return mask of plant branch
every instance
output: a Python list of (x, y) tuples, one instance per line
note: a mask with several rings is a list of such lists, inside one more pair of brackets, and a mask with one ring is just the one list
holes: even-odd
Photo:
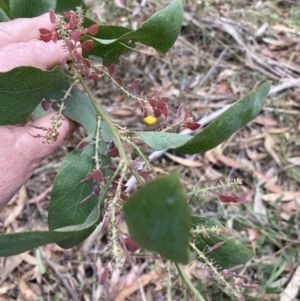
[[(95, 109), (98, 114), (102, 119), (104, 121), (107, 123), (111, 131), (114, 138), (115, 143), (118, 149), (120, 156), (124, 162), (128, 169), (130, 169), (130, 163), (128, 159), (122, 144), (119, 133), (117, 132), (116, 128), (110, 119), (105, 113), (99, 106), (96, 101), (93, 94), (88, 86), (82, 77), (80, 76), (79, 78), (80, 82), (88, 95), (90, 98)], [(141, 186), (145, 184), (144, 183), (142, 179), (136, 171), (132, 171), (132, 173), (138, 182)]]
[(175, 263), (176, 267), (181, 278), (188, 288), (198, 301), (206, 301), (192, 283), (187, 276), (182, 266), (182, 265)]

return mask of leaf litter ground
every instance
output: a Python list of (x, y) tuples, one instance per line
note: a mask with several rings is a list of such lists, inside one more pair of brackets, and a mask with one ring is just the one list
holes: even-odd
[[(254, 251), (255, 256), (239, 273), (246, 277), (247, 283), (260, 285), (258, 289), (243, 291), (247, 300), (299, 300), (299, 218), (300, 196), (300, 102), (299, 77), (300, 5), (293, 1), (274, 2), (270, 1), (209, 1), (184, 1), (184, 25), (180, 36), (171, 51), (163, 56), (152, 49), (140, 46), (128, 56), (121, 58), (121, 65), (115, 69), (122, 81), (130, 83), (137, 78), (141, 80), (140, 91), (145, 98), (158, 93), (168, 98), (171, 112), (175, 112), (181, 102), (186, 109), (191, 109), (195, 119), (216, 112), (235, 101), (269, 78), (273, 81), (271, 93), (262, 112), (256, 119), (215, 149), (201, 155), (183, 156), (169, 151), (154, 162), (155, 172), (160, 176), (176, 169), (188, 191), (206, 186), (212, 186), (238, 178), (244, 181), (240, 192), (249, 191), (249, 196), (245, 205), (222, 205), (213, 193), (193, 196), (190, 200), (193, 213), (216, 219), (226, 227), (231, 235)], [(158, 258), (153, 259), (150, 252), (142, 251), (132, 256), (122, 271), (113, 270), (110, 264), (109, 248), (106, 234), (96, 232), (80, 246), (70, 250), (64, 250), (53, 244), (19, 255), (0, 260), (0, 300), (164, 300), (166, 295), (166, 275)], [(0, 213), (0, 232), (30, 229), (46, 230), (47, 210), (52, 181), (63, 159), (86, 134), (81, 129), (58, 151), (46, 159), (6, 209)], [(92, 16), (101, 23), (118, 25), (134, 28), (163, 5), (153, 1), (130, 1), (126, 7), (123, 1), (115, 1), (107, 5), (94, 1), (87, 1)], [(93, 86), (93, 90), (116, 122), (131, 129), (152, 130), (162, 126), (163, 120), (152, 126), (146, 126), (136, 104), (127, 99), (109, 83), (105, 81)], [(187, 274), (201, 291), (206, 300), (231, 300), (209, 276), (203, 265), (194, 263), (185, 267)], [(175, 269), (171, 265), (173, 300), (181, 300), (183, 296)], [(106, 267), (109, 271), (106, 283), (101, 285), (101, 277)], [(133, 157), (137, 155), (128, 147), (128, 155)], [(152, 151), (144, 147), (145, 152), (150, 155)]]

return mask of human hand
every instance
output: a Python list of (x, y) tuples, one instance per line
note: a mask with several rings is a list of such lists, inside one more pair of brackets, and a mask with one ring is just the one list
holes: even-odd
[[(58, 147), (77, 127), (76, 123), (67, 118), (62, 118), (58, 139), (49, 145), (43, 143), (43, 139), (34, 138), (41, 132), (35, 127), (51, 127), (51, 118), (55, 113), (51, 113), (35, 121), (29, 126), (0, 126), (0, 167), (1, 171), (0, 178), (0, 211), (8, 203), (13, 196), (29, 178), (41, 161)], [(51, 30), (55, 30), (55, 24), (50, 23), (49, 13), (30, 19), (17, 19), (12, 21), (0, 23), (0, 72), (5, 72), (20, 66), (31, 66), (45, 70), (53, 68), (67, 54), (62, 47), (62, 41), (56, 43), (50, 42), (46, 43), (39, 40), (40, 36), (39, 28), (45, 28)], [(0, 112), (0, 114), (5, 114), (5, 112)]]

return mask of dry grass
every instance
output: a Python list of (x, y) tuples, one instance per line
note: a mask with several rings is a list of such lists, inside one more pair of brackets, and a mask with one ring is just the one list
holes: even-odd
[[(260, 116), (218, 147), (202, 155), (189, 157), (184, 161), (175, 153), (162, 155), (155, 163), (157, 174), (177, 169), (188, 190), (223, 181), (228, 181), (239, 177), (244, 181), (243, 189), (250, 192), (246, 205), (238, 206), (222, 206), (212, 194), (191, 199), (194, 213), (212, 217), (222, 222), (238, 240), (249, 246), (255, 252), (255, 258), (245, 266), (241, 273), (249, 284), (259, 284), (259, 289), (245, 289), (246, 300), (300, 300), (299, 216), (300, 196), (300, 55), (300, 5), (295, 1), (236, 1), (184, 0), (185, 19), (181, 35), (171, 50), (164, 56), (158, 54), (152, 49), (139, 45), (136, 51), (123, 58), (117, 71), (124, 82), (131, 82), (137, 78), (141, 79), (141, 92), (145, 97), (158, 93), (168, 97), (170, 106), (173, 111), (182, 103), (191, 110), (196, 119), (216, 111), (238, 99), (266, 80), (273, 80), (273, 90)], [(126, 260), (124, 271), (114, 270), (110, 263), (109, 241), (105, 233), (97, 232), (80, 246), (71, 250), (63, 250), (55, 245), (48, 245), (37, 250), (0, 260), (0, 300), (166, 300), (166, 275), (160, 259), (154, 260), (150, 253), (143, 251)], [(66, 145), (45, 162), (5, 210), (0, 213), (0, 231), (17, 231), (33, 228), (45, 229), (51, 184), (62, 158), (85, 136), (82, 128)], [(135, 28), (153, 13), (164, 6), (167, 1), (135, 1), (131, 0), (124, 9), (117, 6), (121, 1), (89, 1), (90, 14), (100, 22)], [(94, 87), (95, 93), (112, 113), (115, 120), (130, 128), (146, 129), (141, 114), (135, 109), (134, 104), (107, 82)], [(186, 272), (207, 300), (231, 300), (207, 274), (203, 266), (195, 264), (186, 267)], [(175, 269), (171, 267), (173, 300), (182, 300), (183, 294)], [(104, 271), (108, 271), (108, 277), (104, 285), (100, 284)]]

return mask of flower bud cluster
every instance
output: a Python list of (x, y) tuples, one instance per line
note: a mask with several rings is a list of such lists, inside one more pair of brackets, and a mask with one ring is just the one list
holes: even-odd
[[(40, 37), (42, 41), (47, 42), (54, 41), (52, 42), (57, 42), (58, 39), (63, 39), (65, 46), (69, 53), (66, 57), (62, 59), (61, 64), (62, 67), (66, 67), (67, 61), (72, 61), (76, 66), (76, 68), (80, 74), (95, 81), (99, 80), (100, 69), (99, 71), (92, 68), (88, 59), (82, 57), (82, 50), (88, 51), (92, 50), (93, 46), (93, 40), (87, 40), (82, 43), (80, 41), (81, 36), (88, 33), (92, 35), (96, 35), (99, 29), (99, 25), (95, 24), (87, 28), (82, 28), (83, 20), (83, 13), (82, 8), (78, 7), (75, 13), (74, 11), (65, 12), (63, 16), (55, 14), (53, 10), (50, 10), (50, 19), (51, 23), (57, 24), (57, 29), (52, 32), (50, 30), (43, 28), (39, 29), (40, 33)], [(64, 17), (69, 21), (64, 21)]]

